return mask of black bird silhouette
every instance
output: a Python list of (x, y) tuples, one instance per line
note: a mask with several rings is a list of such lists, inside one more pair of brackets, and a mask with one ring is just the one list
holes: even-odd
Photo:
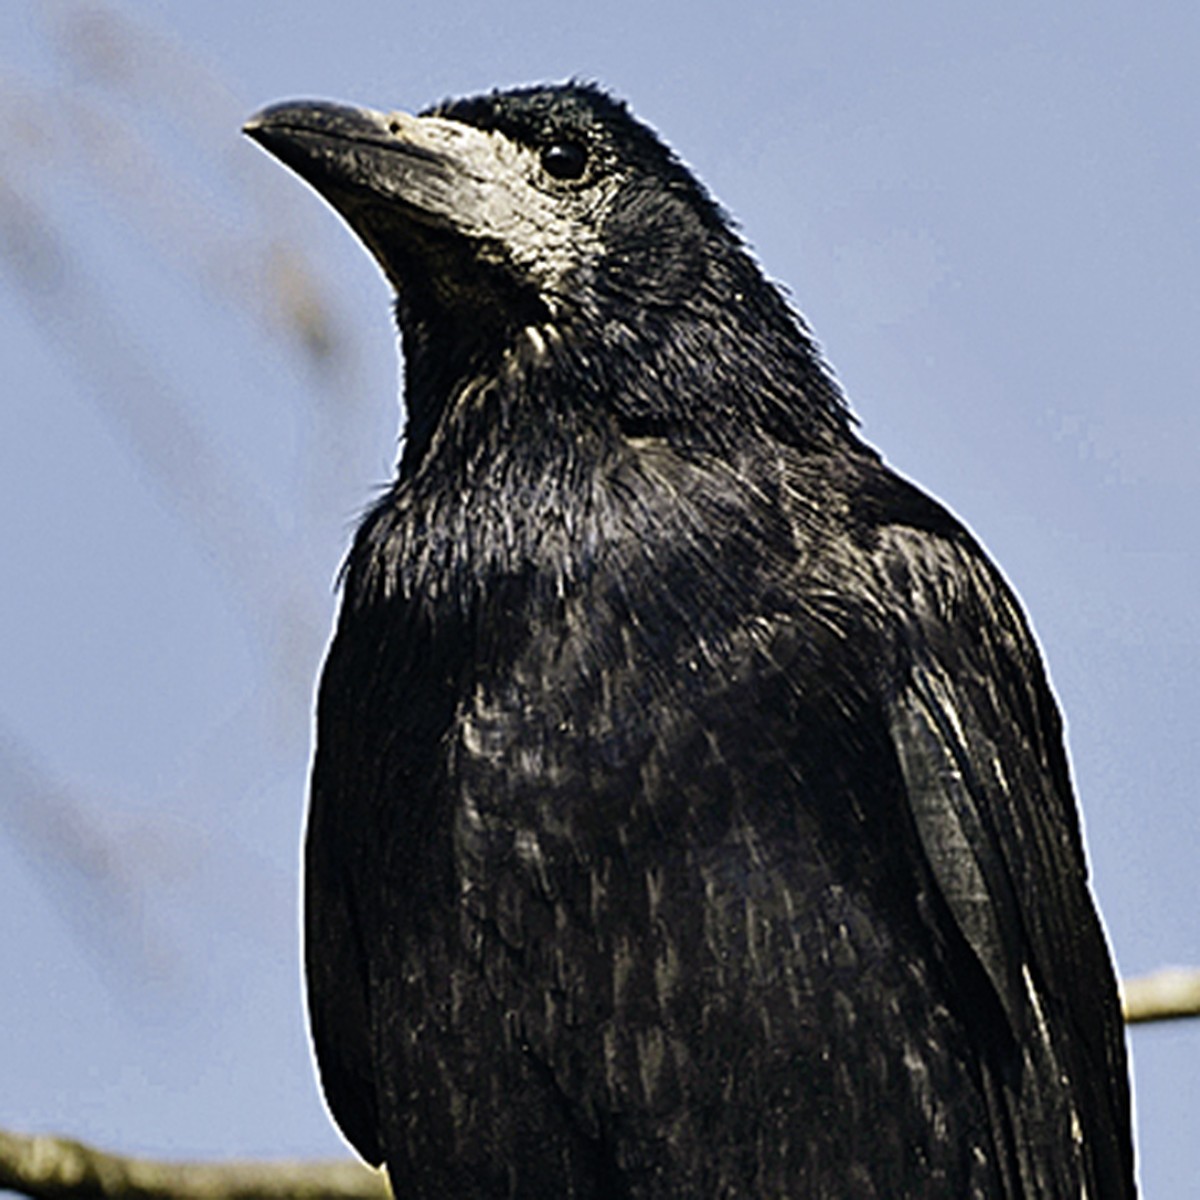
[(341, 614), (322, 677), (306, 853), (306, 952), (310, 1017), (325, 1095), (344, 1133), (369, 1162), (385, 1162), (398, 1197), (1091, 1197), (1134, 1195), (1127, 1070), (1114, 975), (1092, 901), (1058, 713), (1028, 626), (1011, 591), (964, 526), (865, 447), (804, 322), (765, 277), (706, 190), (644, 124), (597, 88), (571, 83), (445, 103), (418, 117), (302, 101), (266, 108), (246, 132), (320, 192), (366, 244), (395, 287), (405, 369), (406, 430), (397, 479), (360, 526), (345, 568)]

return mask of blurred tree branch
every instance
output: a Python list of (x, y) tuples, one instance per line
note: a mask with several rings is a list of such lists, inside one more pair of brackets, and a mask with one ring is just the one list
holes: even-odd
[[(350, 476), (343, 463), (365, 410), (358, 404), (361, 351), (358, 332), (325, 297), (337, 293), (312, 246), (308, 215), (236, 131), (250, 107), (170, 36), (106, 0), (46, 0), (31, 19), (55, 67), (37, 72), (1, 51), (0, 104), (5, 155), (0, 170), (0, 288), (15, 298), (48, 351), (82, 383), (100, 417), (126, 451), (130, 466), (185, 530), (244, 621), (266, 677), (247, 704), (303, 754), (314, 670), (329, 620), (314, 589), (299, 586), (318, 514), (344, 512), (345, 500), (330, 505), (331, 479)], [(299, 373), (288, 393), (299, 423), (296, 476), (283, 503), (273, 503), (253, 463), (231, 455), (200, 386), (190, 385), (126, 296), (114, 287), (77, 218), (81, 199), (105, 215), (108, 230), (149, 261), (180, 276), (197, 301), (266, 331)], [(0, 809), (41, 875), (90, 953), (142, 948), (143, 916), (137, 905), (146, 865), (124, 850), (93, 815), (105, 802), (70, 785), (54, 754), (39, 753), (16, 732), (0, 726)]]
[[(26, 1136), (0, 1131), (0, 1189), (6, 1188), (37, 1200), (246, 1200), (305, 1200), (328, 1197), (350, 1200), (389, 1200), (391, 1194), (385, 1174), (353, 1161), (162, 1162), (113, 1155), (72, 1140), (48, 1136)], [(1200, 969), (1170, 968), (1123, 982), (1121, 989), (1126, 1023), (1133, 1024), (1200, 1016)]]
[(315, 1200), (326, 1197), (348, 1200), (388, 1200), (391, 1194), (384, 1174), (351, 1160), (307, 1162), (162, 1162), (112, 1155), (72, 1140), (47, 1136), (25, 1136), (0, 1131), (0, 1187), (39, 1200), (64, 1200), (69, 1197), (96, 1200)]
[(1124, 1016), (1128, 1025), (1200, 1016), (1200, 969), (1173, 967), (1163, 969), (1148, 975), (1126, 980), (1121, 985)]

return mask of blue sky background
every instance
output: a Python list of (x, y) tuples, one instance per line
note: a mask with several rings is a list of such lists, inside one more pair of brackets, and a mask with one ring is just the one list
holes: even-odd
[[(1123, 973), (1199, 961), (1200, 593), (1200, 6), (1188, 3), (628, 3), (364, 3), (5, 0), (0, 18), (0, 842), (0, 1127), (67, 1132), (117, 1149), (167, 1156), (340, 1154), (313, 1081), (300, 1004), (296, 884), (313, 682), (334, 610), (333, 577), (356, 515), (391, 471), (398, 431), (397, 369), (386, 284), (333, 214), (238, 134), (239, 122), (267, 101), (310, 95), (403, 109), (494, 86), (582, 75), (620, 92), (696, 168), (815, 327), (873, 444), (967, 520), (1000, 562), (1032, 613), (1066, 717), (1098, 895)], [(1200, 1195), (1200, 1023), (1133, 1031), (1142, 1183), (1153, 1200)]]

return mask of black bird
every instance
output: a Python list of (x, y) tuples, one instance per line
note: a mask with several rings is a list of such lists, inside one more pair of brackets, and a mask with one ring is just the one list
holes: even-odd
[(706, 190), (646, 126), (595, 86), (520, 89), (442, 104), (417, 117), (302, 101), (266, 108), (246, 131), (329, 200), (375, 256), (396, 290), (408, 418), (397, 479), (361, 523), (345, 568), (340, 617), (322, 677), (306, 851), (306, 957), (311, 1024), (326, 1098), (342, 1130), (367, 1161), (386, 1164), (398, 1197), (692, 1198), (1131, 1197), (1134, 1193), (1126, 1056), (1113, 971), (1092, 899), (1057, 708), (1019, 602), (970, 534), (936, 502), (893, 473), (862, 440), (805, 324), (762, 272)]

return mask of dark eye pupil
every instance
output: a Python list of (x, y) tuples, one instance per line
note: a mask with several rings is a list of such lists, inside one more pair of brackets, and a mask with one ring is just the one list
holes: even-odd
[(556, 179), (577, 179), (582, 176), (586, 163), (586, 152), (579, 144), (571, 142), (558, 142), (550, 145), (543, 151), (541, 161), (546, 172)]

